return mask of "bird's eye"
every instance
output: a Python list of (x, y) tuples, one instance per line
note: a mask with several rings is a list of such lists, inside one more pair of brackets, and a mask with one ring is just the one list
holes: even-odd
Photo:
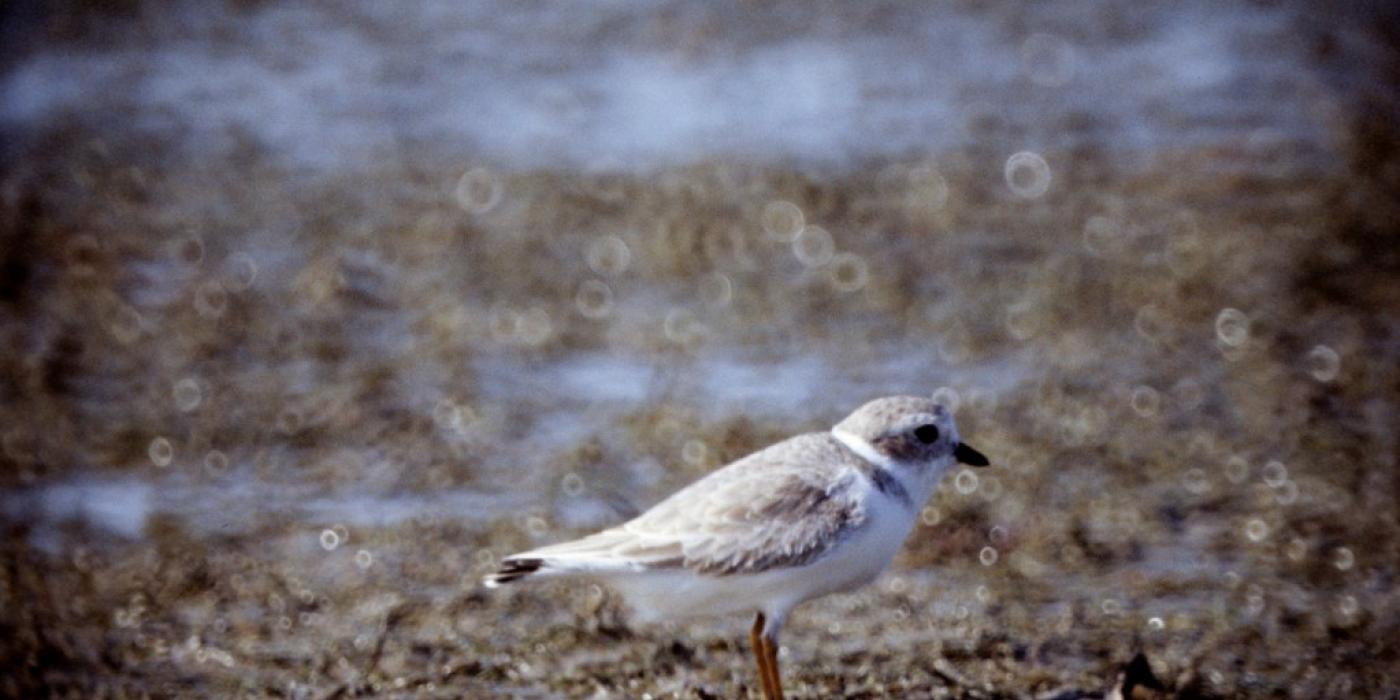
[(937, 441), (939, 437), (939, 429), (934, 425), (930, 424), (926, 424), (915, 429), (914, 433), (917, 439), (926, 444), (931, 444)]

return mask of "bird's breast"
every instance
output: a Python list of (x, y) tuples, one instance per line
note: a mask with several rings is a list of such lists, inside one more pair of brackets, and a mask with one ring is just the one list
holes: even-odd
[(847, 590), (872, 582), (887, 567), (911, 531), (916, 513), (895, 497), (872, 493), (865, 522), (848, 535), (829, 557), (830, 575), (834, 585), (832, 591)]

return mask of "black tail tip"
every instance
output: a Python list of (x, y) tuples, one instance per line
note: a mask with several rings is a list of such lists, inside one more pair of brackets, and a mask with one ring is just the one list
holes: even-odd
[(485, 582), (488, 587), (494, 587), (524, 578), (537, 571), (543, 566), (543, 560), (535, 558), (525, 558), (523, 559), (508, 559), (503, 562), (500, 569), (486, 578)]

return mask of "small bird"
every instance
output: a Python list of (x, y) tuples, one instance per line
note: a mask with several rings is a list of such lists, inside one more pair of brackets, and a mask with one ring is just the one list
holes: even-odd
[(613, 586), (644, 619), (754, 612), (750, 638), (765, 699), (783, 698), (777, 655), (779, 631), (791, 609), (806, 600), (858, 587), (873, 581), (887, 566), (913, 526), (923, 504), (955, 462), (980, 467), (990, 463), (984, 455), (961, 441), (950, 412), (930, 398), (894, 396), (870, 400), (828, 431), (795, 436), (728, 464), (677, 492), (630, 521), (583, 538), (511, 555), (484, 582), (489, 588), (530, 578), (560, 575), (589, 575)]

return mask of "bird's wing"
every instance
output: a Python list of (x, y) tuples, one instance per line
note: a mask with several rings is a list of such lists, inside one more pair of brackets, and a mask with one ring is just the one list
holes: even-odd
[(829, 434), (811, 434), (796, 437), (740, 460), (688, 486), (630, 522), (576, 541), (547, 547), (522, 555), (575, 564), (576, 568), (600, 571), (684, 567), (710, 576), (749, 573), (800, 565), (818, 558), (866, 518), (860, 473), (845, 449), (832, 450)]

